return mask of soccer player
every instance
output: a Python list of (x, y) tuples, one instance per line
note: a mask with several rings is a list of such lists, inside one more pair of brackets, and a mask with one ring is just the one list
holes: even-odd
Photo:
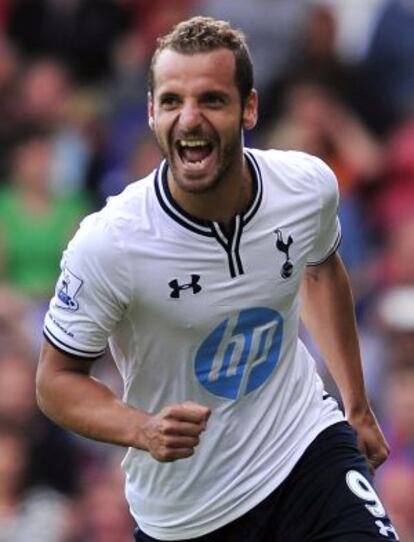
[[(330, 169), (317, 158), (302, 153), (244, 148), (242, 131), (255, 128), (259, 100), (253, 86), (252, 64), (243, 34), (222, 21), (197, 16), (176, 26), (158, 45), (149, 73), (148, 120), (165, 158), (156, 171), (108, 201), (104, 209), (86, 218), (63, 255), (61, 275), (44, 324), (45, 341), (37, 376), (39, 407), (59, 424), (86, 437), (129, 447), (123, 465), (126, 475), (126, 495), (137, 524), (136, 541), (195, 540), (206, 542), (359, 542), (399, 540), (372, 483), (371, 472), (388, 456), (388, 447), (370, 407), (364, 387), (351, 294), (346, 272), (336, 251), (340, 238), (337, 183)], [(311, 356), (298, 337), (300, 315), (318, 343), (340, 391), (346, 415), (325, 391)], [(104, 353), (108, 341), (125, 386), (123, 401), (89, 374), (93, 361)]]

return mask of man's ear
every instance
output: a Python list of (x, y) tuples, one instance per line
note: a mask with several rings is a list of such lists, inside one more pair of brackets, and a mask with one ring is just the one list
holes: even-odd
[(256, 126), (258, 118), (258, 96), (257, 92), (254, 88), (250, 94), (248, 98), (244, 107), (242, 118), (243, 123), (243, 127), (247, 130), (251, 130)]
[(154, 130), (154, 109), (152, 93), (148, 92), (147, 97), (147, 104), (148, 124), (149, 126), (152, 131)]

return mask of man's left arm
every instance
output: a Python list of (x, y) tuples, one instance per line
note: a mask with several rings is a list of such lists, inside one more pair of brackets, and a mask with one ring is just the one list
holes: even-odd
[(364, 383), (352, 293), (347, 273), (339, 255), (335, 253), (321, 264), (307, 267), (301, 287), (302, 306), (301, 317), (306, 327), (316, 342), (341, 395), (347, 419), (357, 432), (360, 447), (367, 458), (369, 466), (372, 471), (384, 462), (389, 454), (389, 448), (369, 404)]

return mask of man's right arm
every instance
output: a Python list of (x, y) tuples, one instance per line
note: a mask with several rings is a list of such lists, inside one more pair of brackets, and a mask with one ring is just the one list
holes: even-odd
[(44, 413), (62, 427), (88, 438), (118, 445), (146, 450), (157, 460), (163, 462), (172, 461), (193, 455), (195, 446), (199, 443), (200, 434), (205, 430), (210, 411), (205, 407), (189, 402), (165, 407), (158, 413), (153, 415), (128, 405), (121, 400), (105, 385), (90, 375), (90, 371), (93, 361), (66, 355), (45, 341), (40, 357), (36, 380), (38, 405)]

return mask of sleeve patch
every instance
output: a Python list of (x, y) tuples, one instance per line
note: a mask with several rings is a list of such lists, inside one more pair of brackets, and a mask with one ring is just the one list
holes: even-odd
[(64, 268), (57, 284), (56, 291), (56, 305), (60, 308), (72, 311), (77, 311), (79, 307), (79, 303), (76, 298), (84, 282), (67, 268)]

